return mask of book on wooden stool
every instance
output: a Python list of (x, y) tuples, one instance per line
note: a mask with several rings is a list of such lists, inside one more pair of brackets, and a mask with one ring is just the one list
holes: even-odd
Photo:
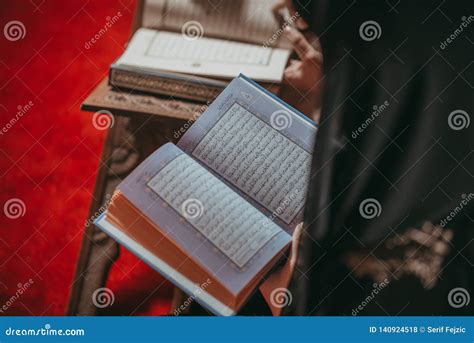
[(145, 5), (142, 27), (136, 31), (123, 54), (110, 67), (109, 81), (112, 86), (204, 102), (211, 101), (223, 90), (230, 80), (242, 73), (256, 81), (270, 85), (280, 84), (291, 51), (291, 47), (283, 34), (283, 27), (271, 9), (279, 0), (237, 1), (200, 1), (184, 0), (180, 1), (148, 0)]
[(238, 311), (289, 247), (294, 229), (302, 220), (314, 144), (317, 128), (312, 121), (246, 77), (241, 75), (232, 81), (175, 145), (168, 143), (158, 149), (135, 169), (117, 188), (105, 213), (95, 221), (97, 225), (215, 314), (232, 315)]

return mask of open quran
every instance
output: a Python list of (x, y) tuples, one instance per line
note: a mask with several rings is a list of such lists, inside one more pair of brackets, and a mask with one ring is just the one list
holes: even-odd
[(123, 54), (110, 67), (109, 81), (112, 86), (151, 93), (206, 102), (215, 98), (230, 81), (241, 73), (259, 82), (278, 84), (282, 81), (283, 72), (290, 54), (287, 42), (281, 33), (281, 28), (271, 8), (278, 0), (203, 1), (189, 0), (172, 1), (162, 0), (147, 0), (144, 7), (143, 27), (136, 31)]
[(162, 146), (137, 167), (116, 189), (106, 211), (94, 223), (174, 283), (202, 305), (217, 315), (232, 315), (238, 311), (289, 247), (294, 229), (302, 220), (305, 199), (317, 128), (313, 122), (248, 78), (242, 75), (234, 79), (184, 134), (176, 145), (169, 143)]

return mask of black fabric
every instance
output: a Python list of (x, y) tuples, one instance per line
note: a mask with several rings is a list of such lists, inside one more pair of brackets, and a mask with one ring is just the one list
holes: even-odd
[[(469, 201), (474, 191), (474, 123), (467, 126), (474, 114), (474, 1), (302, 1), (294, 0), (296, 7), (320, 38), (324, 59), (325, 77), (321, 115), (305, 215), (305, 226), (299, 249), (299, 257), (290, 288), (294, 300), (285, 314), (303, 315), (314, 314), (350, 314), (350, 308), (370, 289), (371, 281), (353, 283), (354, 275), (341, 261), (344, 254), (352, 249), (365, 248), (370, 252), (388, 238), (412, 227), (418, 228), (427, 221), (453, 231), (454, 237), (440, 274), (438, 286), (428, 291), (409, 276), (400, 284), (393, 283), (378, 301), (407, 305), (400, 314), (472, 314), (472, 304), (455, 310), (447, 303), (447, 294), (453, 287), (463, 287), (473, 296), (474, 260), (474, 199)], [(370, 219), (362, 217), (359, 207), (367, 199), (375, 199), (380, 205), (380, 215)], [(380, 37), (362, 39), (360, 28), (365, 21), (375, 21), (380, 27)], [(363, 314), (395, 314), (397, 307), (372, 304)], [(459, 207), (463, 199), (467, 201), (449, 222), (442, 222), (455, 208)], [(375, 105), (380, 113), (373, 115)]]

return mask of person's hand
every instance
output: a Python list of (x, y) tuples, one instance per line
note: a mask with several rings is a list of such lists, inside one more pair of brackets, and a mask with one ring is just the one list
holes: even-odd
[(284, 81), (288, 83), (305, 95), (311, 92), (316, 92), (320, 87), (320, 82), (323, 76), (322, 68), (323, 58), (322, 53), (314, 48), (306, 39), (302, 33), (294, 28), (287, 26), (284, 31), (286, 36), (293, 46), (299, 58), (299, 60), (292, 59), (284, 72)]
[(270, 308), (274, 316), (279, 316), (283, 308), (282, 304), (279, 301), (279, 297), (286, 295), (290, 299), (294, 296), (289, 293), (288, 287), (297, 260), (299, 243), (303, 226), (301, 222), (295, 229), (293, 233), (291, 251), (288, 259), (284, 266), (269, 276), (265, 282), (261, 284), (260, 291)]

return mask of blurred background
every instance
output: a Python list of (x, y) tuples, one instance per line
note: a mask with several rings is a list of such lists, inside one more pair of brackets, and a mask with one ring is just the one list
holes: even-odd
[[(0, 6), (0, 25), (3, 30), (0, 39), (0, 206), (0, 307), (6, 304), (0, 315), (64, 315), (66, 309), (85, 222), (88, 213), (106, 131), (96, 129), (93, 125), (91, 113), (80, 112), (80, 105), (87, 95), (107, 74), (110, 63), (121, 54), (129, 36), (135, 1), (128, 0), (76, 1), (21, 0), (17, 1), (1, 1)], [(165, 315), (169, 309), (172, 289), (159, 274), (154, 272), (130, 253), (122, 249), (118, 261), (113, 265), (106, 286), (114, 291), (116, 302), (107, 310), (110, 315)], [(119, 12), (121, 16), (95, 44), (86, 48), (86, 43), (102, 28), (109, 18)], [(21, 291), (19, 298), (10, 298)]]

